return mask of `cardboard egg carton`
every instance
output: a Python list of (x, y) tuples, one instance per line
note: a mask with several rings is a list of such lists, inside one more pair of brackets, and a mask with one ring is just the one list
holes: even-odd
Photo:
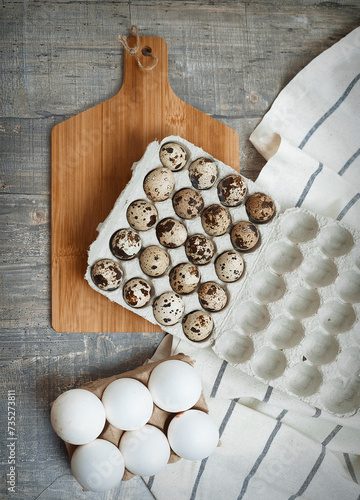
[[(216, 337), (220, 334), (231, 303), (237, 296), (242, 287), (242, 280), (232, 283), (224, 283), (217, 276), (214, 265), (217, 256), (225, 251), (234, 249), (228, 232), (221, 236), (211, 237), (204, 232), (200, 216), (193, 219), (183, 219), (177, 216), (173, 208), (172, 199), (176, 192), (183, 188), (194, 188), (189, 178), (188, 167), (192, 162), (201, 157), (210, 158), (217, 164), (218, 178), (212, 188), (199, 191), (203, 197), (205, 208), (213, 204), (220, 204), (217, 192), (217, 185), (220, 180), (228, 175), (237, 173), (233, 169), (187, 141), (177, 136), (171, 136), (163, 139), (160, 144), (156, 141), (149, 144), (141, 160), (133, 165), (131, 179), (118, 198), (112, 210), (104, 222), (98, 226), (98, 236), (90, 247), (88, 255), (88, 265), (85, 277), (92, 288), (118, 304), (140, 315), (153, 324), (158, 324), (153, 316), (152, 300), (148, 305), (139, 309), (130, 307), (125, 301), (123, 295), (123, 286), (113, 291), (104, 291), (96, 286), (91, 277), (91, 269), (94, 263), (101, 259), (111, 259), (119, 263), (123, 271), (123, 285), (132, 278), (141, 278), (152, 284), (152, 299), (172, 290), (169, 281), (169, 271), (179, 263), (189, 262), (183, 245), (177, 248), (165, 248), (170, 258), (170, 265), (166, 273), (159, 277), (151, 278), (142, 271), (138, 258), (122, 261), (115, 258), (110, 250), (109, 241), (116, 230), (130, 227), (126, 215), (127, 207), (135, 200), (148, 200), (143, 187), (144, 178), (149, 172), (160, 166), (159, 151), (162, 144), (169, 142), (177, 142), (186, 149), (188, 156), (187, 165), (182, 170), (174, 172), (175, 186), (171, 197), (165, 201), (153, 202), (158, 212), (158, 221), (168, 217), (181, 221), (186, 228), (188, 236), (199, 233), (208, 236), (215, 245), (215, 255), (209, 264), (197, 266), (200, 274), (200, 284), (210, 281), (216, 282), (224, 288), (228, 296), (228, 305), (221, 311), (211, 314), (214, 325), (213, 331), (209, 338), (196, 344), (200, 347), (211, 346)], [(196, 289), (193, 293), (181, 296), (184, 304), (184, 317), (187, 313), (202, 309)], [(142, 241), (143, 249), (151, 245), (161, 246), (157, 238), (156, 225), (147, 231), (138, 231)], [(238, 221), (248, 220), (244, 204), (236, 207), (227, 207), (233, 224)], [(169, 333), (190, 342), (183, 332), (181, 320), (174, 325), (159, 325)], [(245, 274), (251, 268), (256, 259), (256, 251), (242, 255), (245, 262)], [(260, 234), (260, 246), (266, 243), (270, 230), (269, 224), (258, 226)], [(260, 191), (254, 182), (243, 177), (247, 184), (248, 196)]]
[[(359, 255), (360, 235), (358, 231), (332, 219), (295, 208), (287, 210), (274, 221), (268, 242), (258, 250), (256, 263), (244, 277), (241, 291), (229, 311), (221, 336), (216, 339), (213, 348), (217, 355), (248, 374), (319, 408), (340, 416), (355, 414), (360, 405), (360, 332), (359, 328), (360, 306), (360, 262)], [(236, 327), (231, 320), (236, 316)]]
[[(225, 251), (234, 249), (230, 237), (230, 230), (221, 236), (211, 237), (215, 247), (215, 255), (209, 264), (199, 266), (200, 284), (210, 281), (220, 284), (228, 296), (228, 303), (222, 311), (210, 313), (214, 324), (212, 333), (206, 340), (196, 343), (198, 347), (211, 347), (218, 356), (246, 373), (317, 407), (338, 415), (351, 415), (360, 407), (359, 300), (359, 233), (341, 223), (297, 208), (278, 214), (266, 224), (256, 224), (260, 237), (259, 244), (248, 252), (241, 252), (246, 269), (238, 282), (224, 283), (217, 277), (214, 264), (217, 256)], [(173, 210), (172, 198), (178, 190), (186, 187), (193, 188), (188, 175), (189, 164), (201, 157), (208, 157), (217, 164), (218, 178), (212, 188), (200, 191), (205, 207), (220, 203), (216, 186), (222, 178), (234, 173), (233, 169), (182, 138), (171, 136), (149, 144), (142, 159), (133, 166), (132, 178), (119, 197), (107, 219), (98, 227), (99, 235), (89, 249), (86, 279), (93, 289), (156, 324), (152, 307), (153, 299), (170, 290), (169, 271), (179, 263), (188, 262), (184, 245), (174, 249), (166, 248), (171, 260), (168, 271), (160, 277), (151, 279), (142, 272), (138, 258), (127, 261), (116, 261), (109, 247), (110, 238), (116, 230), (130, 227), (125, 215), (128, 205), (134, 200), (147, 200), (143, 187), (143, 181), (148, 172), (160, 166), (159, 153), (162, 143), (177, 142), (186, 149), (189, 158), (184, 169), (174, 173), (175, 185), (171, 198), (161, 202), (153, 202), (158, 212), (158, 222), (168, 216), (181, 221), (186, 227), (188, 236), (199, 233), (205, 234), (199, 217), (189, 220), (180, 219)], [(123, 284), (132, 278), (139, 277), (151, 283), (152, 299), (147, 306), (140, 309), (130, 308), (123, 299), (123, 286), (113, 291), (101, 291), (91, 279), (91, 268), (96, 261), (105, 258), (119, 262), (124, 274)], [(240, 206), (227, 207), (233, 227), (236, 222), (249, 220), (245, 206), (246, 199), (256, 192), (265, 192), (252, 181), (243, 177), (247, 184), (247, 197)], [(196, 290), (188, 295), (183, 295), (184, 314), (202, 309)], [(159, 246), (155, 226), (147, 231), (139, 231), (143, 248), (153, 245)], [(166, 326), (166, 331), (186, 341), (191, 342), (184, 334), (181, 320), (173, 326)], [(351, 291), (346, 285), (352, 275)]]
[[(151, 373), (156, 366), (165, 361), (170, 360), (178, 360), (186, 362), (194, 367), (194, 361), (188, 356), (181, 353), (159, 361), (148, 363), (133, 370), (94, 381), (89, 382), (78, 388), (88, 390), (101, 399), (104, 391), (109, 384), (114, 381), (121, 378), (132, 378), (142, 383), (147, 387)], [(148, 424), (152, 425), (156, 427), (166, 434), (168, 426), (174, 414), (163, 410), (154, 405), (154, 410)], [(103, 439), (108, 441), (118, 447), (122, 436), (125, 431), (115, 427), (106, 420), (104, 428), (98, 439)], [(204, 396), (202, 392), (199, 401), (191, 408), (209, 413), (209, 410)], [(168, 464), (174, 463), (182, 459), (171, 449)], [(70, 461), (75, 449), (79, 446), (65, 443)], [(125, 471), (122, 480), (126, 481), (134, 477), (134, 474), (125, 468)]]

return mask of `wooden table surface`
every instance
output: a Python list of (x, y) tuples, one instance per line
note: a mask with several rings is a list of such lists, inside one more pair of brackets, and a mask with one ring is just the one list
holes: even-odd
[(49, 405), (60, 393), (90, 380), (135, 368), (152, 355), (162, 338), (163, 334), (127, 333), (95, 334), (57, 333), (51, 328), (50, 275), (50, 133), (54, 125), (113, 96), (120, 89), (123, 77), (123, 50), (116, 38), (118, 34), (128, 34), (131, 25), (136, 23), (142, 35), (162, 37), (167, 41), (169, 53), (169, 81), (176, 95), (188, 103), (233, 128), (239, 135), (241, 172), (254, 181), (265, 162), (247, 139), (266, 112), (281, 89), (311, 60), (359, 25), (360, 5), (358, 0), (318, 2), (312, 0), (202, 1), (127, 0), (103, 1), (32, 0), (20, 1), (3, 0), (1, 4), (1, 116), (0, 120), (1, 188), (0, 232), (1, 272), (0, 326), (1, 332), (0, 357), (1, 382), (0, 419), (1, 467), (0, 498), (4, 498), (6, 487), (4, 480), (9, 471), (8, 394), (16, 393), (15, 490), (10, 499), (143, 499), (152, 498), (141, 478), (135, 478), (109, 493), (100, 494), (84, 493), (71, 475), (65, 447), (52, 430), (49, 420)]

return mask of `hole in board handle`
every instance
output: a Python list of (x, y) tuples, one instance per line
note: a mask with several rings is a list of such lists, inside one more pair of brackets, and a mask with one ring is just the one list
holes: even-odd
[(152, 51), (151, 47), (147, 46), (144, 46), (141, 51), (142, 54), (147, 57), (151, 56), (152, 52)]

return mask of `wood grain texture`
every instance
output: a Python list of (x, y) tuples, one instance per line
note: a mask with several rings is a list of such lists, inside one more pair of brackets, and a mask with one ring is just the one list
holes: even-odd
[[(17, 492), (10, 497), (15, 500), (87, 500), (95, 497), (100, 500), (133, 500), (153, 498), (142, 479), (131, 480), (112, 492), (96, 495), (83, 492), (71, 475), (65, 448), (53, 433), (49, 421), (49, 405), (61, 392), (91, 380), (135, 368), (151, 356), (162, 338), (163, 333), (57, 333), (51, 328), (50, 193), (50, 134), (54, 126), (116, 95), (124, 81), (124, 53), (116, 38), (118, 34), (127, 34), (131, 24), (138, 24), (141, 35), (164, 38), (168, 45), (169, 83), (174, 93), (182, 100), (234, 129), (239, 135), (241, 172), (254, 181), (265, 162), (248, 141), (249, 136), (283, 87), (316, 56), (360, 24), (359, 0), (340, 0), (325, 2), (313, 0), (257, 0), (249, 2), (236, 0), (146, 0), (78, 0), (3, 0), (0, 6), (0, 207), (0, 429), (0, 467), (3, 479), (7, 470), (7, 458), (5, 453), (6, 395), (8, 389), (16, 389), (18, 417)], [(0, 480), (0, 497), (5, 497), (5, 484)]]
[[(156, 67), (149, 71), (140, 69), (135, 58), (126, 52), (125, 61), (125, 78), (122, 88), (113, 98), (59, 124), (52, 131), (52, 326), (57, 331), (80, 332), (117, 332), (162, 331), (159, 327), (146, 321), (139, 315), (124, 309), (91, 289), (84, 279), (87, 262), (87, 250), (96, 237), (96, 227), (106, 218), (114, 203), (131, 176), (131, 165), (139, 160), (150, 142), (172, 135), (179, 135), (239, 171), (239, 140), (236, 132), (220, 122), (184, 102), (173, 93), (168, 80), (168, 54), (166, 41), (158, 37), (139, 37), (139, 49), (140, 61), (145, 67), (153, 64), (153, 59), (142, 55), (143, 48), (150, 50), (159, 59)], [(137, 37), (131, 37), (129, 43), (134, 45)]]

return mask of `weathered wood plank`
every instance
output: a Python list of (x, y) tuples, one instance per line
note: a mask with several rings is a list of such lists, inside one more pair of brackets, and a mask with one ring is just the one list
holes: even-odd
[[(13, 52), (12, 58), (3, 58), (1, 65), (4, 92), (1, 107), (3, 116), (23, 116), (30, 117), (75, 114), (114, 95), (121, 86), (123, 54), (115, 36), (128, 33), (130, 23), (138, 24), (143, 35), (160, 36), (169, 42), (170, 83), (176, 94), (190, 104), (211, 115), (224, 116), (261, 116), (282, 86), (316, 55), (357, 26), (359, 19), (358, 1), (352, 0), (343, 5), (333, 2), (319, 4), (312, 2), (297, 3), (296, 8), (293, 2), (189, 2), (135, 1), (101, 2), (101, 7), (95, 1), (75, 2), (62, 1), (40, 2), (33, 0), (27, 3), (25, 16), (20, 3), (7, 4), (8, 16), (3, 18), (3, 26), (7, 35), (4, 44), (4, 50)], [(286, 68), (286, 75), (279, 69)]]
[(53, 117), (41, 119), (11, 118), (0, 118), (0, 159), (1, 163), (0, 182), (0, 193), (31, 194), (50, 194), (50, 135), (52, 127), (59, 121), (68, 118), (64, 116), (63, 118)]

